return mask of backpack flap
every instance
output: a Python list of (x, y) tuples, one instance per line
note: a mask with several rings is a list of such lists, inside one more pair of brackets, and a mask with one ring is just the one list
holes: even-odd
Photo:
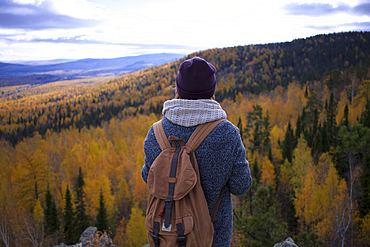
[[(178, 157), (176, 175), (175, 179), (170, 177), (171, 167), (171, 163), (173, 158), (175, 154), (176, 148), (172, 147), (164, 150), (162, 152), (153, 163), (149, 171), (147, 182), (148, 187), (151, 194), (156, 197), (160, 199), (166, 200), (168, 196), (169, 186), (170, 182), (175, 184), (174, 189), (173, 200), (179, 200), (189, 193), (190, 190), (193, 189), (197, 182), (197, 176), (190, 159), (191, 149), (187, 147), (182, 146)], [(168, 138), (171, 139), (172, 137)]]

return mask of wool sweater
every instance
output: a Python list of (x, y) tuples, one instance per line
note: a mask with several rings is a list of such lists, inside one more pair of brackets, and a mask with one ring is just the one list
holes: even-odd
[[(220, 123), (206, 138), (194, 152), (196, 157), (199, 169), (201, 183), (210, 213), (217, 199), (222, 188), (224, 188), (222, 198), (214, 223), (214, 227), (216, 234), (215, 245), (219, 247), (225, 247), (230, 246), (233, 224), (233, 207), (231, 198), (231, 194), (236, 195), (241, 195), (247, 192), (252, 184), (252, 180), (244, 146), (242, 143), (238, 128), (227, 120)], [(141, 175), (144, 181), (147, 182), (148, 173), (151, 166), (156, 157), (161, 153), (161, 149), (154, 135), (153, 127), (151, 127), (144, 142), (145, 160)], [(164, 116), (162, 122), (164, 130), (167, 136), (175, 136), (181, 139), (186, 143), (197, 126), (189, 127), (181, 126), (173, 123)]]

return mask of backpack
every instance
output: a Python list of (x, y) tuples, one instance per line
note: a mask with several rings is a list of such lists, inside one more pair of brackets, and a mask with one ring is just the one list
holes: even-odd
[[(195, 130), (185, 145), (183, 140), (173, 136), (167, 139), (161, 120), (153, 125), (154, 133), (162, 151), (152, 164), (148, 174), (147, 183), (150, 193), (147, 208), (145, 224), (147, 228), (148, 239), (150, 247), (176, 246), (183, 247), (191, 246), (193, 247), (214, 246), (215, 234), (213, 224), (221, 199), (223, 190), (222, 189), (210, 216), (208, 206), (201, 186), (198, 166), (194, 152), (211, 131), (224, 119), (216, 121), (200, 125)], [(177, 141), (180, 146), (175, 146)]]

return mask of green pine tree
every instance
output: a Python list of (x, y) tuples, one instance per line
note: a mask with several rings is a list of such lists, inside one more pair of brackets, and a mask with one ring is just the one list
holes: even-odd
[(318, 149), (319, 154), (327, 152), (330, 150), (330, 138), (328, 130), (328, 124), (324, 121), (323, 127), (318, 130), (320, 133), (321, 131), (321, 138), (322, 144), (320, 145), (321, 147), (321, 149)]
[(289, 121), (282, 147), (283, 161), (284, 162), (287, 158), (290, 163), (292, 162), (292, 158), (294, 147), (294, 136), (290, 121)]
[(361, 114), (361, 118), (360, 123), (363, 124), (364, 127), (370, 128), (370, 100), (368, 100), (366, 105), (365, 108), (364, 112)]
[(262, 153), (263, 155), (267, 154), (270, 143), (270, 120), (268, 112), (265, 117), (263, 117), (262, 108), (260, 105), (253, 105), (253, 111), (248, 113), (247, 120), (247, 124), (244, 130), (245, 134), (246, 132), (246, 137), (253, 137), (249, 140), (252, 145), (248, 148), (254, 155), (254, 152)]
[(74, 234), (73, 233), (74, 229), (73, 225), (74, 219), (74, 212), (72, 203), (72, 199), (70, 191), (68, 185), (67, 186), (65, 198), (64, 217), (64, 239), (65, 243), (69, 245), (75, 243), (73, 238)]
[(336, 115), (336, 106), (334, 101), (334, 97), (333, 93), (331, 93), (329, 101), (329, 104), (326, 103), (326, 116), (327, 130), (329, 142), (331, 146), (335, 146), (337, 132)]
[(83, 172), (82, 174), (81, 167), (79, 169), (79, 174), (77, 178), (77, 185), (75, 190), (76, 194), (75, 207), (74, 230), (74, 238), (75, 242), (77, 242), (80, 236), (89, 225), (89, 219), (85, 211), (85, 204), (84, 200), (85, 194), (83, 189), (84, 183)]
[(109, 224), (106, 209), (102, 190), (101, 189), (100, 196), (99, 206), (98, 213), (96, 219), (96, 226), (98, 230), (98, 231), (102, 232), (110, 230), (109, 229)]
[(358, 178), (359, 186), (356, 185), (355, 189), (354, 198), (356, 199), (360, 216), (363, 217), (369, 213), (370, 213), (370, 155), (369, 151), (370, 149), (370, 129), (360, 124), (355, 124), (352, 129), (348, 131), (343, 125), (341, 128), (338, 135), (338, 145), (336, 148), (337, 162), (336, 167), (340, 176), (346, 179), (349, 185), (351, 181), (350, 167), (353, 171), (357, 167), (361, 168), (361, 173)]
[(296, 244), (301, 247), (313, 247), (320, 246), (322, 243), (322, 241), (318, 239), (321, 237), (317, 233), (313, 232), (308, 233), (304, 231), (305, 232), (302, 232), (298, 235), (294, 236), (293, 239)]
[(46, 230), (47, 234), (51, 234), (59, 230), (59, 225), (60, 225), (58, 217), (58, 213), (57, 211), (55, 202), (48, 186), (47, 191), (45, 195), (45, 203), (46, 207), (44, 211), (44, 215), (46, 224)]
[(262, 150), (264, 153), (268, 151), (270, 147), (270, 133), (271, 129), (270, 122), (269, 113), (267, 110), (266, 115), (263, 119), (262, 125), (263, 125), (262, 133), (262, 138), (263, 146), (262, 144), (263, 149)]
[(274, 190), (272, 187), (259, 187), (253, 196), (252, 202), (253, 206), (253, 215), (249, 215), (250, 202), (246, 202), (241, 209), (235, 210), (235, 222), (234, 226), (236, 231), (238, 234), (242, 246), (248, 246), (259, 247), (272, 246), (286, 237), (287, 229), (287, 224), (283, 222), (280, 216), (280, 212)]
[[(343, 124), (348, 130), (349, 127), (349, 111), (348, 104), (346, 104), (344, 111), (344, 115)], [(370, 121), (370, 118), (369, 119)]]
[(293, 150), (295, 148), (298, 142), (298, 138), (299, 139), (301, 134), (303, 131), (302, 132), (301, 116), (298, 116), (296, 124), (296, 129), (294, 141), (294, 146)]

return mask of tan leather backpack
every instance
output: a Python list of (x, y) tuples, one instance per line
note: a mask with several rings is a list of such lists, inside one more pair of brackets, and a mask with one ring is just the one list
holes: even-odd
[[(218, 200), (212, 210), (211, 215), (209, 215), (208, 206), (201, 186), (198, 166), (194, 152), (196, 149), (206, 137), (223, 119), (198, 126), (189, 139), (186, 146), (182, 139), (172, 136), (167, 139), (161, 121), (158, 122), (153, 125), (155, 135), (162, 151), (153, 163), (149, 171), (147, 182), (150, 193), (147, 209), (147, 215), (145, 223), (148, 230), (148, 239), (150, 247), (179, 246), (183, 247), (188, 246), (196, 247), (205, 246), (213, 246), (214, 235), (213, 221), (216, 215), (221, 199), (223, 190), (221, 190)], [(176, 148), (176, 142), (181, 146)]]

